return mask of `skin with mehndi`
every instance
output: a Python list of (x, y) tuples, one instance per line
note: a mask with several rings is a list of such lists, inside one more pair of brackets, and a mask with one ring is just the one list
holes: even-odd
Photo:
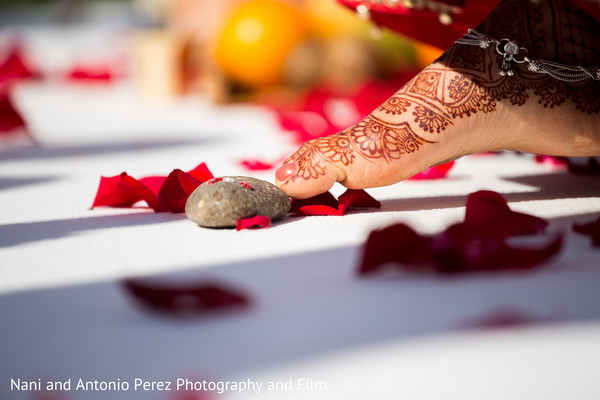
[[(389, 185), (403, 180), (434, 165), (478, 152), (509, 150), (561, 156), (600, 156), (600, 82), (593, 79), (570, 83), (516, 64), (507, 72), (502, 67), (503, 58), (494, 45), (485, 47), (455, 44), (360, 122), (339, 133), (307, 142), (286, 160), (276, 173), (276, 184), (293, 198), (307, 198), (326, 191), (336, 182), (354, 190)], [(600, 23), (563, 0), (508, 0), (500, 3), (476, 30), (494, 38), (510, 38), (511, 43), (526, 50), (529, 57), (570, 65), (600, 66)]]

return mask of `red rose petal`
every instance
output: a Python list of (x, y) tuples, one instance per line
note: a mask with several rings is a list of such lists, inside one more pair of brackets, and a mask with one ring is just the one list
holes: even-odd
[(420, 172), (408, 179), (413, 180), (422, 180), (441, 179), (446, 177), (451, 169), (454, 165), (455, 161), (451, 161), (446, 163), (438, 165), (431, 167), (424, 171)]
[(95, 66), (75, 65), (71, 70), (67, 72), (66, 77), (68, 80), (75, 81), (96, 82), (101, 83), (111, 83), (114, 77), (114, 74), (110, 67), (103, 65)]
[(540, 218), (526, 214), (515, 212), (510, 209), (505, 199), (498, 193), (491, 191), (482, 190), (469, 195), (467, 200), (464, 224), (472, 231), (482, 236), (493, 235), (491, 236), (506, 237), (516, 235), (536, 234), (544, 231), (547, 225), (546, 221)]
[(427, 250), (427, 240), (422, 237), (405, 224), (396, 224), (386, 228), (372, 231), (368, 237), (363, 253), (362, 261), (359, 268), (359, 273), (364, 274), (375, 272), (382, 266), (390, 262), (401, 263), (411, 265), (430, 261)]
[(339, 205), (338, 208), (341, 214), (344, 214), (347, 209), (351, 207), (377, 208), (381, 208), (381, 203), (375, 199), (363, 190), (357, 190), (349, 189), (339, 197), (338, 201)]
[(209, 180), (214, 178), (214, 177), (212, 173), (209, 169), (207, 165), (203, 162), (190, 171), (186, 172), (189, 174), (193, 177), (201, 181), (201, 182), (205, 182)]
[(595, 175), (600, 173), (600, 157), (596, 156), (594, 157), (566, 157), (565, 159), (568, 166), (570, 172), (578, 174)]
[(14, 44), (10, 50), (10, 52), (2, 64), (0, 64), (0, 83), (5, 82), (10, 82), (16, 80), (25, 79), (33, 77), (34, 75), (24, 61), (21, 48), (18, 44)]
[[(537, 235), (545, 229), (547, 222), (539, 218), (525, 214), (512, 212), (503, 197), (497, 193), (488, 191), (480, 191), (468, 196), (465, 221), (451, 226), (436, 236), (420, 236), (405, 225), (398, 224), (379, 231), (374, 231), (368, 236), (359, 269), (360, 274), (372, 273), (379, 270), (383, 264), (392, 262), (404, 269), (418, 267), (422, 269), (426, 266), (430, 270), (445, 274), (478, 271), (492, 271), (522, 269), (529, 269), (541, 264), (557, 254), (562, 245), (562, 235), (555, 235), (548, 238)], [(518, 245), (507, 242), (507, 238), (519, 235), (532, 235), (543, 240), (541, 245)]]
[(195, 314), (200, 314), (242, 306), (247, 306), (249, 302), (246, 296), (242, 294), (214, 283), (205, 283), (193, 285), (178, 286), (145, 282), (137, 279), (128, 279), (122, 282), (126, 292), (142, 305), (152, 310), (169, 314), (175, 316), (187, 316)]
[(271, 224), (271, 219), (266, 216), (257, 215), (257, 216), (242, 219), (242, 218), (238, 219), (236, 226), (237, 231), (245, 229), (257, 229), (268, 228)]
[(0, 134), (9, 132), (16, 128), (25, 127), (25, 123), (19, 112), (15, 109), (7, 93), (0, 89)]
[(254, 171), (269, 170), (273, 168), (277, 165), (279, 164), (279, 162), (271, 163), (264, 162), (260, 160), (252, 159), (248, 159), (240, 161), (240, 165), (247, 169), (247, 170)]
[(154, 194), (158, 196), (160, 189), (164, 183), (167, 177), (163, 176), (151, 176), (149, 177), (145, 177), (137, 180), (140, 182), (150, 189)]
[(574, 231), (591, 237), (593, 246), (600, 246), (600, 216), (598, 219), (592, 222), (587, 223), (583, 224), (576, 224), (572, 226)]
[(149, 207), (153, 209), (156, 212), (160, 212), (164, 211), (161, 205), (156, 194), (141, 182), (123, 172), (122, 177), (122, 182), (134, 191), (138, 196), (139, 194), (140, 199), (146, 201)]
[(484, 314), (484, 315), (466, 323), (466, 327), (470, 328), (489, 329), (507, 329), (523, 327), (544, 321), (544, 319), (534, 317), (519, 310), (508, 308), (500, 308)]
[(142, 194), (137, 190), (140, 186), (144, 186), (146, 189), (143, 193), (147, 195), (147, 191), (153, 194), (148, 188), (138, 181), (133, 178), (127, 179), (128, 175), (124, 172), (122, 174), (111, 177), (101, 177), (98, 190), (92, 206), (92, 208), (100, 206), (123, 207), (130, 207), (135, 203), (143, 199)]
[(341, 195), (337, 201), (329, 191), (308, 199), (297, 200), (293, 200), (292, 205), (291, 212), (300, 215), (322, 215), (320, 216), (333, 215), (340, 216), (344, 214), (349, 207), (373, 207), (377, 208), (382, 205), (376, 200), (363, 190), (357, 190), (349, 189)]
[(300, 215), (340, 215), (338, 209), (339, 203), (330, 192), (326, 192), (307, 199), (293, 200), (292, 203), (291, 212)]
[(162, 185), (158, 194), (158, 200), (163, 210), (169, 211), (175, 213), (180, 213), (185, 211), (185, 206), (188, 196), (203, 182), (184, 172), (179, 169), (176, 169), (171, 172)]
[(143, 200), (156, 212), (170, 211), (175, 212), (183, 212), (187, 198), (198, 185), (205, 181), (214, 178), (207, 165), (203, 163), (187, 173), (177, 169), (172, 171), (168, 177), (155, 176), (142, 178), (138, 180), (125, 173), (111, 177), (102, 177), (92, 207), (106, 206), (115, 207), (130, 207), (138, 201)]

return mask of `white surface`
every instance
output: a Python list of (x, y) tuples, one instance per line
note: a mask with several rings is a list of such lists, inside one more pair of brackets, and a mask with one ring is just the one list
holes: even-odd
[[(15, 96), (42, 147), (0, 149), (0, 399), (31, 399), (38, 394), (10, 391), (10, 378), (115, 380), (192, 378), (222, 381), (255, 379), (261, 381), (309, 378), (327, 383), (327, 391), (265, 391), (258, 396), (228, 392), (222, 398), (431, 399), (599, 398), (600, 290), (599, 251), (591, 248), (589, 239), (569, 231), (573, 221), (591, 221), (600, 213), (600, 190), (597, 177), (575, 176), (517, 155), (467, 157), (458, 161), (449, 179), (438, 181), (411, 181), (368, 191), (384, 204), (380, 210), (354, 211), (342, 217), (289, 217), (262, 231), (209, 230), (197, 227), (182, 215), (156, 214), (145, 208), (89, 210), (101, 175), (110, 176), (125, 171), (135, 177), (169, 173), (173, 168), (190, 169), (204, 160), (216, 175), (250, 174), (236, 163), (245, 156), (274, 160), (294, 149), (267, 111), (250, 107), (217, 108), (193, 98), (164, 104), (144, 104), (128, 82), (107, 88), (71, 87), (51, 82), (20, 87)], [(542, 269), (526, 274), (473, 275), (450, 279), (422, 277), (360, 279), (355, 275), (361, 246), (370, 230), (403, 221), (423, 233), (434, 233), (463, 218), (465, 195), (480, 189), (493, 189), (507, 196), (513, 209), (550, 219), (550, 231), (564, 230), (567, 239), (560, 255)], [(217, 279), (240, 288), (253, 300), (250, 310), (179, 322), (145, 313), (131, 305), (118, 286), (119, 277), (165, 273), (164, 279)], [(494, 332), (467, 330), (468, 323), (499, 309), (516, 309), (544, 323), (542, 327)], [(181, 393), (131, 390), (115, 392), (68, 392), (68, 399), (176, 399)], [(272, 181), (272, 172), (251, 174)]]

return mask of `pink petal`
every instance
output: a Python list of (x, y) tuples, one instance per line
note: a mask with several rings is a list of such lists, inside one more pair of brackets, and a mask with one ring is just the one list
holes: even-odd
[(237, 231), (245, 229), (258, 229), (267, 228), (271, 225), (271, 221), (270, 217), (257, 215), (257, 216), (242, 219), (242, 218), (238, 219), (236, 226)]
[(431, 167), (424, 171), (420, 172), (408, 179), (413, 180), (421, 180), (440, 179), (445, 178), (448, 174), (450, 170), (454, 165), (455, 161), (451, 161), (446, 163), (438, 165)]
[(248, 160), (244, 160), (240, 161), (240, 165), (241, 165), (248, 170), (254, 171), (256, 170), (260, 171), (261, 170), (269, 170), (275, 167), (278, 163), (267, 163), (260, 160), (252, 159), (246, 159)]

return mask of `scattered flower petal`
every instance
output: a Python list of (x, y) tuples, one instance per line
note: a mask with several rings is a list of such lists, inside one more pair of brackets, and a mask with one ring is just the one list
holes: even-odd
[(238, 219), (236, 226), (237, 231), (245, 229), (257, 229), (268, 228), (271, 224), (271, 219), (266, 216), (257, 215), (253, 217), (247, 218), (243, 218)]
[(466, 323), (466, 326), (470, 328), (489, 329), (495, 330), (502, 329), (508, 329), (524, 327), (537, 323), (550, 321), (546, 318), (535, 317), (516, 309), (510, 308), (498, 308), (473, 320)]
[(138, 201), (143, 200), (156, 212), (184, 212), (186, 198), (203, 182), (214, 178), (212, 174), (204, 162), (192, 170), (186, 173), (178, 169), (173, 170), (167, 178), (159, 176), (147, 177), (138, 180), (125, 173), (111, 177), (102, 177), (92, 207), (106, 206), (115, 207), (130, 207)]
[(195, 315), (249, 305), (249, 301), (246, 296), (233, 290), (214, 283), (206, 283), (182, 285), (169, 285), (162, 283), (147, 282), (139, 279), (128, 279), (123, 281), (123, 286), (126, 292), (141, 305), (151, 310), (168, 314), (174, 316), (188, 316)]
[(0, 90), (0, 134), (4, 133), (8, 133), (14, 129), (18, 128), (25, 127), (25, 123), (19, 112), (15, 109), (8, 95), (4, 90)]
[[(464, 222), (453, 225), (440, 234), (429, 236), (420, 235), (404, 224), (398, 224), (371, 232), (364, 247), (363, 257), (359, 269), (360, 274), (374, 273), (390, 262), (404, 270), (416, 269), (448, 274), (475, 271), (494, 271), (514, 269), (530, 269), (542, 263), (558, 253), (562, 245), (562, 235), (541, 236), (548, 222), (540, 218), (510, 210), (504, 198), (497, 193), (489, 191), (478, 191), (468, 197)], [(542, 244), (521, 243), (517, 245), (507, 239), (522, 235), (536, 235), (536, 239), (542, 239)]]
[(280, 164), (279, 160), (273, 163), (265, 162), (260, 160), (252, 159), (248, 159), (240, 161), (240, 165), (248, 170), (253, 171), (259, 171), (270, 170), (274, 168)]
[(175, 213), (180, 213), (185, 211), (185, 205), (189, 196), (202, 182), (191, 175), (179, 169), (174, 169), (169, 175), (161, 187), (158, 193), (158, 200), (163, 210)]
[(13, 44), (8, 54), (3, 63), (0, 64), (0, 83), (17, 81), (18, 80), (31, 78), (35, 75), (27, 65), (22, 54), (22, 50), (19, 44)]
[(371, 207), (378, 208), (382, 205), (367, 193), (363, 190), (357, 190), (349, 189), (340, 196), (338, 200), (329, 192), (326, 192), (308, 199), (297, 200), (293, 200), (292, 205), (291, 212), (300, 215), (335, 215), (340, 216), (344, 214), (349, 207)]
[(103, 65), (92, 66), (82, 65), (75, 65), (71, 70), (66, 73), (66, 78), (71, 81), (85, 82), (92, 83), (105, 83), (107, 84), (112, 82), (114, 78), (114, 73), (109, 66)]
[(451, 161), (449, 162), (433, 166), (424, 171), (420, 172), (408, 179), (413, 180), (422, 180), (441, 179), (446, 177), (456, 161)]

